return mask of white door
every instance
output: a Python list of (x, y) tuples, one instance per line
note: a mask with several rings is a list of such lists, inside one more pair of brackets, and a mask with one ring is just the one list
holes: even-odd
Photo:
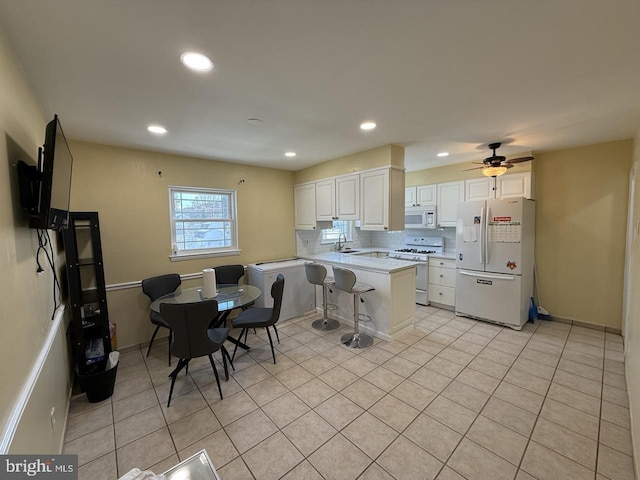
[(335, 180), (333, 179), (316, 182), (316, 220), (321, 221), (330, 221), (335, 219), (335, 210), (336, 212), (335, 203)]
[(495, 182), (495, 178), (491, 177), (484, 177), (481, 178), (465, 180), (465, 201), (480, 200), (485, 200), (495, 198), (495, 193), (494, 188)]
[(360, 176), (357, 174), (343, 177), (339, 177), (335, 179), (336, 202), (336, 217), (340, 220), (358, 220), (360, 215), (359, 204), (359, 188)]
[(532, 182), (532, 177), (531, 172), (525, 172), (521, 173), (504, 175), (497, 177), (496, 192), (496, 198), (511, 198), (524, 197), (530, 199), (532, 198), (532, 190), (531, 186)]
[(437, 222), (439, 227), (456, 227), (457, 204), (464, 201), (464, 181), (457, 181), (455, 182), (450, 182), (437, 184)]
[(294, 186), (294, 206), (295, 228), (297, 230), (316, 230), (316, 198), (315, 183), (310, 183), (308, 184), (298, 185)]
[(406, 187), (405, 190), (405, 207), (412, 207), (417, 206), (417, 200), (416, 196), (417, 192), (417, 187), (413, 186), (414, 187)]
[(512, 274), (522, 274), (523, 270), (522, 260), (523, 218), (523, 198), (518, 198), (502, 200), (487, 200), (486, 216), (485, 271)]
[(360, 187), (361, 199), (361, 230), (389, 230), (389, 170), (377, 170), (370, 172), (362, 173), (360, 176), (361, 183)]
[(480, 271), (484, 270), (484, 244), (483, 240), (484, 224), (486, 217), (486, 202), (482, 200), (477, 201), (458, 203), (457, 212), (456, 239), (456, 267)]
[(436, 185), (434, 184), (432, 185), (424, 185), (416, 187), (416, 200), (417, 206), (435, 206), (437, 202), (437, 194)]
[(521, 300), (521, 277), (517, 275), (506, 275), (476, 272), (468, 270), (458, 270), (456, 278), (456, 294), (455, 309), (456, 313), (519, 327), (527, 321), (527, 312), (523, 310)]

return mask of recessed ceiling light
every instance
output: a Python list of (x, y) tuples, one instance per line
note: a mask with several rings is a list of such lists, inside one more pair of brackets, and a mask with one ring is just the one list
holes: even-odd
[(168, 130), (164, 127), (160, 125), (148, 125), (147, 130), (151, 133), (157, 135), (162, 135), (166, 134)]
[(249, 124), (253, 126), (258, 126), (262, 124), (263, 123), (261, 119), (257, 118), (250, 118), (247, 120), (248, 124)]
[(449, 152), (441, 152), (437, 154), (437, 157), (445, 157), (449, 156)]
[(295, 157), (297, 154), (295, 152), (291, 151), (287, 152), (285, 154), (286, 157)]
[(360, 126), (361, 129), (364, 130), (372, 130), (376, 128), (377, 124), (374, 122), (363, 122)]
[(202, 54), (195, 52), (184, 52), (180, 57), (181, 62), (188, 68), (192, 70), (202, 72), (209, 71), (213, 69), (213, 64), (212, 60), (208, 57)]

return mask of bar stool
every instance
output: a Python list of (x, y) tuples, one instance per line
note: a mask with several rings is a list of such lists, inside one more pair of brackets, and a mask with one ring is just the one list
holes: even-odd
[(327, 291), (330, 286), (334, 284), (333, 278), (327, 276), (327, 270), (323, 265), (315, 263), (305, 263), (305, 271), (308, 282), (315, 285), (322, 286), (323, 292), (323, 318), (312, 322), (312, 326), (314, 329), (327, 331), (336, 329), (340, 327), (340, 323), (334, 319), (329, 319), (327, 313), (329, 306), (327, 302)]
[(354, 305), (354, 334), (346, 334), (341, 337), (341, 343), (351, 348), (364, 348), (373, 345), (373, 338), (366, 334), (359, 332), (359, 303), (363, 300), (359, 297), (363, 293), (376, 290), (373, 286), (356, 281), (356, 275), (352, 271), (338, 267), (333, 266), (333, 271), (335, 280), (335, 284), (338, 289), (353, 295)]

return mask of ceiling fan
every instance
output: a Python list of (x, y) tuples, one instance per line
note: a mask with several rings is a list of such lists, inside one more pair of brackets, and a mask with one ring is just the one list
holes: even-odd
[(495, 177), (504, 174), (508, 169), (513, 167), (515, 163), (519, 163), (533, 160), (535, 157), (530, 156), (515, 158), (507, 160), (505, 156), (497, 155), (496, 150), (501, 146), (500, 142), (488, 144), (489, 149), (493, 150), (492, 156), (485, 158), (482, 163), (484, 166), (467, 169), (465, 171), (478, 169), (482, 169), (482, 173), (486, 176)]

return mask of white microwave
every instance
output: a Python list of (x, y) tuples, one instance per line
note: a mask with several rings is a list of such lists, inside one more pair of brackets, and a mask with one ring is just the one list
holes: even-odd
[(423, 229), (436, 228), (436, 206), (429, 206), (427, 207), (411, 207), (405, 209), (405, 229)]

